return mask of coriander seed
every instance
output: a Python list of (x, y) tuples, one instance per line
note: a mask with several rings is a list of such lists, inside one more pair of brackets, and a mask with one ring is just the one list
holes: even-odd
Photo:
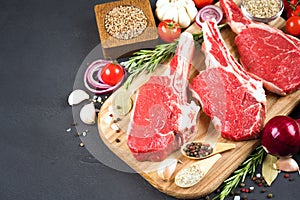
[(115, 38), (123, 40), (127, 40), (132, 39), (142, 34), (146, 28), (148, 23), (145, 15), (141, 9), (131, 5), (123, 5), (116, 7), (109, 11), (106, 15), (104, 21), (104, 25), (108, 34), (109, 34)]
[(242, 4), (242, 9), (243, 9), (250, 15), (256, 18), (264, 19), (265, 18), (270, 18), (275, 16), (281, 11), (282, 7), (282, 1), (280, 0), (244, 0)]

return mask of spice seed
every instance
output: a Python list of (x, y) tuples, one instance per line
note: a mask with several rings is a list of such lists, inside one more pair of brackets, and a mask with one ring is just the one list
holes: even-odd
[(84, 147), (84, 143), (83, 145), (82, 141), (79, 145), (80, 147)]
[(281, 2), (278, 0), (244, 0), (243, 4), (248, 13), (250, 13), (252, 16), (260, 18), (269, 18), (275, 16), (280, 10), (281, 6)]
[(265, 193), (266, 191), (266, 189), (262, 189), (261, 192), (261, 193)]
[(71, 130), (71, 128), (69, 128), (65, 131), (68, 132), (72, 131)]
[(118, 39), (126, 40), (134, 38), (138, 36), (143, 33), (147, 26), (147, 19), (145, 15), (141, 9), (130, 5), (126, 6), (125, 4), (125, 6), (121, 6), (113, 8), (113, 9), (106, 14), (104, 21), (105, 27), (107, 32), (112, 36)]
[(273, 194), (271, 193), (270, 192), (267, 196), (267, 198), (273, 198)]
[(286, 178), (286, 179), (290, 177), (290, 176), (287, 172), (285, 175), (284, 173), (284, 178)]
[(77, 126), (77, 124), (78, 123), (75, 122), (71, 123), (71, 126)]

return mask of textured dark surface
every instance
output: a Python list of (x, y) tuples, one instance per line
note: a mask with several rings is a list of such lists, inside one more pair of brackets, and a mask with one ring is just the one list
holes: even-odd
[[(73, 120), (71, 108), (67, 104), (68, 94), (72, 91), (75, 77), (78, 69), (85, 57), (99, 42), (93, 9), (94, 5), (106, 1), (64, 0), (41, 1), (35, 0), (21, 1), (12, 0), (8, 1), (0, 1), (0, 87), (2, 93), (0, 99), (0, 118), (1, 122), (0, 131), (1, 135), (0, 144), (0, 199), (7, 200), (31, 200), (92, 199), (175, 199), (160, 193), (138, 175), (118, 171), (96, 162), (82, 162), (86, 160), (92, 160), (90, 153), (84, 148), (79, 147), (80, 139), (74, 136), (73, 131), (67, 134), (66, 130)], [(275, 195), (274, 199), (298, 199), (300, 192), (298, 188), (300, 180), (295, 172), (290, 175), (296, 179), (291, 182), (283, 178), (282, 172), (272, 187), (267, 189)], [(266, 194), (261, 194), (258, 188), (255, 193), (248, 195), (250, 199), (266, 199)], [(300, 111), (299, 106), (292, 115), (300, 118)], [(296, 159), (300, 161), (299, 154)]]

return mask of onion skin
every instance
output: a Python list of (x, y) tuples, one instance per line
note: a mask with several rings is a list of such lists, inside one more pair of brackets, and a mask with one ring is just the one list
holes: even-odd
[(281, 157), (286, 156), (290, 156), (294, 155), (298, 153), (300, 149), (300, 124), (295, 120), (289, 117), (285, 116), (276, 116), (269, 121), (265, 126), (262, 132), (262, 145), (268, 153), (277, 156)]
[(98, 77), (98, 80), (94, 78), (94, 74), (97, 73), (99, 73), (105, 65), (109, 63), (113, 63), (112, 61), (102, 60), (96, 60), (88, 66), (84, 75), (84, 84), (87, 89), (91, 92), (95, 94), (102, 94), (112, 92), (122, 85), (124, 78), (125, 80), (126, 74), (126, 70), (122, 69), (124, 70), (124, 74), (122, 79), (117, 84), (112, 86), (105, 83), (104, 84), (100, 77), (100, 80)]

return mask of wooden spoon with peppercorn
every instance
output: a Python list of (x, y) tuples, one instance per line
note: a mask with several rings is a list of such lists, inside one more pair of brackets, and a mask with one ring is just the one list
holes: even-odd
[(202, 141), (193, 141), (191, 142), (185, 143), (181, 148), (181, 153), (186, 157), (190, 159), (198, 160), (207, 158), (216, 154), (220, 153), (236, 148), (236, 145), (233, 143), (219, 143), (217, 142), (213, 148), (210, 144), (201, 142)]

